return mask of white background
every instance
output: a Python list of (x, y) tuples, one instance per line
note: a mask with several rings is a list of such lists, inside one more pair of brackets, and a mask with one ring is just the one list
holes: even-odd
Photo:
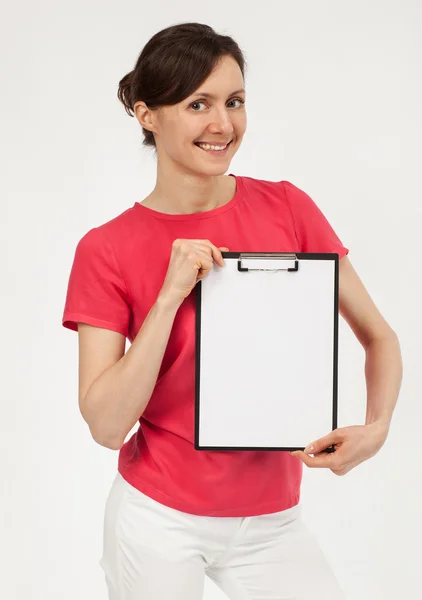
[[(142, 131), (116, 98), (118, 82), (132, 68), (142, 47), (157, 30), (182, 21), (199, 21), (235, 38), (245, 53), (249, 66), (246, 79), (248, 130), (228, 172), (276, 181), (287, 179), (311, 194), (349, 250), (349, 257), (381, 312), (399, 335), (404, 361), (404, 381), (388, 439), (380, 453), (343, 477), (304, 467), (302, 498), (305, 519), (316, 534), (349, 599), (380, 600), (415, 597), (420, 589), (421, 489), (420, 441), (421, 405), (421, 276), (420, 272), (422, 88), (421, 84), (422, 34), (422, 5), (418, 0), (290, 1), (265, 2), (121, 1), (26, 2), (3, 9), (1, 31), (1, 94), (2, 168), (1, 221), (2, 266), (1, 293), (2, 310), (1, 383), (0, 593), (3, 598), (21, 600), (99, 600), (107, 597), (100, 565), (104, 503), (116, 469), (117, 453), (96, 445), (79, 413), (77, 399), (77, 334), (60, 327), (67, 283), (77, 241), (93, 226), (99, 225), (147, 196), (156, 182), (153, 153), (141, 147)], [(344, 320), (340, 319), (339, 426), (361, 424), (365, 415), (364, 352)], [(204, 600), (223, 600), (224, 594), (207, 579)]]

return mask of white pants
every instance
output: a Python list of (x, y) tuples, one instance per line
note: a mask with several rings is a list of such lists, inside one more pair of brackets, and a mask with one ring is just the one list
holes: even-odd
[(211, 517), (188, 514), (161, 504), (143, 494), (124, 480), (118, 472), (112, 486), (106, 505), (104, 524), (104, 547), (100, 564), (105, 574), (110, 600), (202, 600), (205, 576), (211, 578), (224, 592), (230, 600), (344, 600), (344, 596), (314, 536), (301, 521), (301, 505), (276, 513), (246, 517)]

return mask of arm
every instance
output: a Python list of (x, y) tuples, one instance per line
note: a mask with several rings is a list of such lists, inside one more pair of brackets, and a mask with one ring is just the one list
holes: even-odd
[[(339, 311), (351, 328), (366, 352), (365, 372), (367, 392), (367, 404), (365, 425), (348, 427), (337, 429), (322, 438), (311, 443), (304, 452), (298, 451), (291, 453), (299, 458), (309, 467), (329, 467), (336, 475), (343, 475), (360, 463), (376, 454), (385, 442), (388, 432), (394, 408), (396, 404), (402, 380), (402, 361), (398, 338), (395, 332), (381, 315), (351, 264), (346, 255), (340, 260), (339, 277)], [(326, 454), (322, 451), (332, 445), (336, 448), (334, 453)]]
[[(124, 355), (125, 339), (122, 333), (78, 323), (80, 345), (79, 376), (79, 401), (81, 412), (89, 426), (93, 437), (98, 443), (112, 449), (120, 449), (128, 433), (142, 415), (152, 395), (178, 309), (191, 292), (199, 280), (203, 279), (212, 268), (214, 261), (222, 267), (224, 263), (221, 251), (229, 248), (217, 248), (208, 240), (175, 239), (173, 243), (167, 273), (157, 299), (128, 351)], [(103, 286), (111, 283), (106, 278)]]
[(79, 346), (79, 404), (82, 415), (89, 426), (92, 436), (100, 445), (117, 450), (123, 445), (126, 435), (136, 423), (147, 406), (155, 386), (174, 320), (180, 304), (168, 300), (163, 296), (159, 296), (149, 312), (143, 324), (128, 351), (124, 355), (125, 341), (124, 336), (115, 332), (83, 324), (78, 324)]
[(346, 255), (340, 260), (339, 291), (339, 311), (351, 328), (366, 352), (365, 371), (367, 394), (366, 424), (378, 424), (387, 434), (395, 406), (398, 398), (402, 377), (402, 362), (399, 341), (397, 335), (385, 320), (373, 302)]

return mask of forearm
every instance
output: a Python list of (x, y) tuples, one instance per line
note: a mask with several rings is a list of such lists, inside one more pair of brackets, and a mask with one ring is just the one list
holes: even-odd
[(121, 359), (101, 375), (92, 385), (85, 401), (87, 421), (94, 439), (100, 444), (113, 449), (119, 449), (123, 443), (127, 434), (139, 419), (147, 406), (154, 389), (177, 311), (179, 306), (159, 297), (149, 312), (143, 324), (129, 349)]
[(401, 385), (402, 377), (402, 361), (399, 340), (395, 334), (390, 337), (382, 339), (374, 339), (366, 348), (366, 355), (365, 370), (367, 394), (366, 424), (374, 423), (378, 423), (383, 426), (388, 430), (392, 416), (398, 397)]

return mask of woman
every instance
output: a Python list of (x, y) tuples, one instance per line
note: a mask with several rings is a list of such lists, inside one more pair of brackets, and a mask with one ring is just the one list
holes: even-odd
[[(246, 130), (244, 75), (245, 60), (236, 42), (205, 25), (188, 23), (167, 28), (153, 36), (141, 53), (134, 69), (120, 81), (118, 96), (129, 114), (135, 115), (143, 130), (144, 144), (157, 150), (157, 182), (151, 194), (108, 222), (90, 230), (78, 243), (69, 282), (63, 325), (79, 333), (79, 404), (94, 439), (104, 447), (119, 450), (118, 472), (106, 504), (102, 564), (111, 600), (200, 600), (206, 574), (233, 600), (286, 598), (337, 600), (344, 596), (315, 539), (301, 520), (300, 489), (303, 465), (325, 467), (341, 475), (376, 453), (385, 441), (399, 386), (401, 364), (397, 336), (375, 307), (346, 256), (347, 251), (313, 200), (292, 183), (267, 181), (225, 174)], [(216, 265), (223, 267), (223, 251), (258, 251), (338, 252), (340, 259), (340, 310), (367, 351), (368, 407), (366, 425), (339, 429), (313, 444), (313, 454), (263, 451), (211, 452), (194, 450), (195, 285)], [(139, 430), (125, 443), (126, 436), (139, 420)], [(321, 451), (333, 443), (337, 451), (330, 455)], [(125, 354), (126, 336), (132, 344)]]

